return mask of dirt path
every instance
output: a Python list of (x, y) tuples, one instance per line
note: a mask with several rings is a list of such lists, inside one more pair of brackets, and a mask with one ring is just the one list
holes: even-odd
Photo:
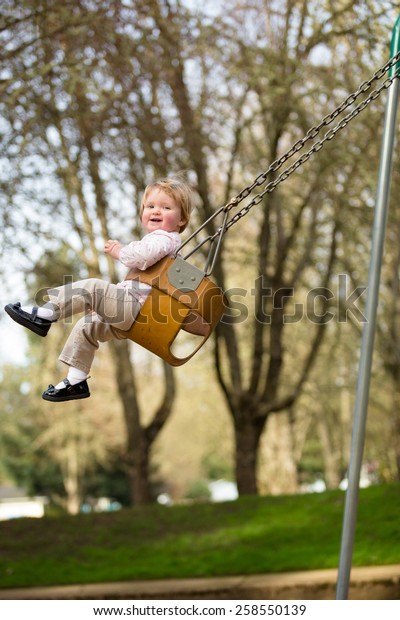
[[(295, 600), (335, 600), (337, 569), (327, 570), (264, 575), (193, 579), (122, 582), (111, 583), (0, 590), (0, 600), (125, 600)], [(351, 576), (351, 584), (348, 598), (354, 600), (400, 600), (400, 565), (378, 567), (353, 568)]]

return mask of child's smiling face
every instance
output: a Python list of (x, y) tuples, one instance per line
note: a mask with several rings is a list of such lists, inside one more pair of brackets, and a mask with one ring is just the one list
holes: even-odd
[(149, 192), (144, 205), (141, 219), (144, 227), (148, 233), (157, 230), (163, 230), (167, 232), (179, 232), (180, 229), (186, 222), (182, 215), (181, 209), (172, 197), (162, 190), (155, 188)]

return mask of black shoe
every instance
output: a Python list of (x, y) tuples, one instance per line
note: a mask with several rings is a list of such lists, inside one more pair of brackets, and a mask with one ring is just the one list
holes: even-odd
[(4, 307), (5, 312), (17, 323), (29, 329), (38, 335), (45, 337), (51, 327), (52, 321), (38, 317), (37, 314), (38, 308), (34, 307), (31, 314), (22, 310), (20, 302), (13, 304), (9, 304)]
[(71, 385), (68, 379), (64, 379), (63, 382), (65, 384), (65, 388), (57, 389), (52, 385), (50, 384), (47, 390), (41, 395), (44, 400), (55, 402), (69, 401), (71, 400), (87, 398), (91, 395), (88, 386), (87, 381), (85, 380), (74, 385)]

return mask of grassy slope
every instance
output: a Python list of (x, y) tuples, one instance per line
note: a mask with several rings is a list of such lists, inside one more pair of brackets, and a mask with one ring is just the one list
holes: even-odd
[[(263, 573), (337, 567), (343, 514), (344, 494), (340, 491), (309, 495), (270, 497), (245, 497), (233, 503), (165, 507), (156, 505), (142, 508), (126, 509), (115, 513), (39, 519), (25, 519), (0, 523), (0, 587), (26, 586), (94, 582), (137, 579), (151, 579)], [(353, 562), (354, 566), (400, 563), (400, 484), (393, 484), (361, 490)]]

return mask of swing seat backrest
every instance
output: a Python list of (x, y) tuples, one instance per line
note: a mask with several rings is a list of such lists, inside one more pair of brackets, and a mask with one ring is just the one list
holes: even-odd
[[(173, 366), (179, 366), (188, 361), (204, 344), (220, 320), (227, 306), (226, 300), (220, 288), (209, 279), (203, 272), (179, 257), (175, 258), (166, 257), (138, 275), (137, 272), (129, 272), (126, 279), (136, 280), (151, 285), (152, 289), (130, 329), (126, 332), (120, 332), (125, 337), (141, 345)], [(179, 357), (173, 350), (173, 345), (181, 330), (195, 335), (199, 340), (189, 354)]]

